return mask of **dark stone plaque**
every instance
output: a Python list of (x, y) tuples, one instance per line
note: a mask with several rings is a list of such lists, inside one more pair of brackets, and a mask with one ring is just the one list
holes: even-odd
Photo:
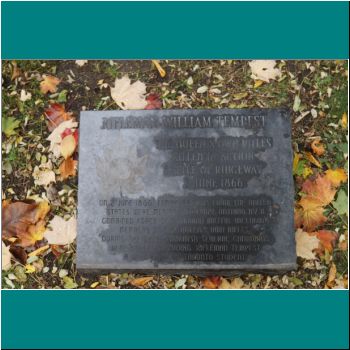
[(175, 110), (82, 112), (80, 120), (79, 181), (78, 206), (78, 242), (77, 267), (84, 270), (145, 271), (215, 273), (250, 270), (259, 271), (283, 271), (295, 268), (296, 261), (293, 222), (293, 190), (290, 115), (285, 109), (253, 109), (235, 110), (218, 110)]

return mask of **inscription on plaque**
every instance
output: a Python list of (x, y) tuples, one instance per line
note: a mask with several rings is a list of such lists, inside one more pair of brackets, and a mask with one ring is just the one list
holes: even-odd
[(249, 110), (177, 110), (82, 112), (80, 122), (79, 192), (78, 199), (78, 269), (94, 270), (171, 271), (177, 272), (186, 271), (206, 273), (242, 270), (287, 270), (295, 267), (295, 249), (293, 225), (293, 197), (291, 136), (289, 114), (283, 109)]

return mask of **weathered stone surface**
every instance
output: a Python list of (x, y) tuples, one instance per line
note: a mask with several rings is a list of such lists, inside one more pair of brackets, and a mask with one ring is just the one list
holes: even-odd
[(82, 112), (80, 120), (78, 218), (78, 243), (77, 266), (83, 270), (153, 271), (216, 273), (251, 270), (258, 271), (282, 271), (294, 268), (296, 261), (293, 222), (293, 197), (291, 133), (289, 112), (281, 109), (227, 110), (173, 110)]

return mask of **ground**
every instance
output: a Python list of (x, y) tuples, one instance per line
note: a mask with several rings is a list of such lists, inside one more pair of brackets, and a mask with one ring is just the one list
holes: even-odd
[[(292, 110), (293, 148), (295, 155), (294, 173), (296, 202), (304, 195), (300, 191), (304, 182), (324, 173), (329, 169), (347, 169), (348, 137), (347, 117), (348, 103), (348, 69), (346, 61), (276, 61), (276, 67), (282, 74), (267, 82), (252, 76), (249, 61), (220, 60), (216, 61), (159, 61), (167, 75), (162, 76), (151, 61), (27, 61), (2, 61), (2, 131), (5, 123), (14, 122), (2, 136), (2, 198), (8, 202), (47, 199), (51, 208), (45, 219), (46, 223), (57, 215), (67, 219), (76, 213), (78, 176), (72, 176), (59, 181), (59, 167), (61, 161), (51, 157), (49, 134), (45, 112), (51, 103), (64, 104), (66, 112), (72, 112), (78, 123), (80, 110), (97, 110), (120, 109), (111, 96), (110, 87), (114, 87), (115, 79), (128, 75), (132, 82), (139, 80), (147, 86), (147, 94), (155, 94), (162, 103), (162, 108), (206, 108), (287, 107)], [(65, 246), (51, 245), (40, 253), (37, 249), (46, 245), (45, 239), (37, 240), (32, 246), (12, 248), (11, 266), (3, 271), (2, 284), (4, 288), (333, 288), (347, 287), (348, 262), (347, 245), (347, 211), (339, 211), (333, 202), (325, 205), (324, 210), (327, 220), (317, 231), (324, 230), (334, 232), (336, 236), (330, 249), (319, 249), (314, 257), (306, 259), (298, 256), (298, 269), (283, 275), (246, 274), (238, 276), (202, 278), (197, 276), (180, 275), (168, 275), (142, 276), (124, 273), (98, 276), (81, 276), (75, 268), (76, 248), (75, 242)], [(33, 174), (35, 167), (45, 163), (52, 158), (53, 168), (58, 180), (49, 186), (35, 184)], [(40, 87), (44, 75), (50, 75), (60, 79), (56, 92), (43, 92)], [(337, 200), (341, 191), (347, 195), (347, 181), (342, 181), (337, 188)], [(16, 243), (3, 236), (5, 245), (15, 247)], [(79, 161), (77, 151), (73, 159)]]

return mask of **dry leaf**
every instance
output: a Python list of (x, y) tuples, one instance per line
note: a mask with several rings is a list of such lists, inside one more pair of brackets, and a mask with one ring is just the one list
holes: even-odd
[(71, 176), (75, 176), (76, 175), (76, 171), (77, 165), (78, 162), (71, 157), (66, 158), (61, 164), (59, 168), (62, 180), (64, 180)]
[(66, 159), (71, 156), (74, 152), (77, 146), (75, 138), (73, 135), (68, 135), (62, 139), (60, 146), (60, 151), (62, 156)]
[(259, 80), (255, 80), (254, 87), (255, 88), (257, 88), (261, 86), (264, 82), (265, 81)]
[(325, 153), (325, 149), (320, 140), (315, 140), (311, 143), (311, 147), (314, 153), (319, 156), (323, 155)]
[(331, 182), (327, 176), (318, 175), (314, 181), (309, 179), (305, 181), (302, 187), (302, 192), (316, 200), (320, 201), (322, 206), (328, 205), (331, 201), (332, 202), (336, 193), (336, 189), (333, 187)]
[(309, 152), (305, 152), (305, 155), (306, 157), (311, 163), (320, 168), (322, 167), (319, 161)]
[(12, 70), (11, 81), (15, 80), (16, 78), (20, 76), (21, 72), (19, 68), (17, 66), (17, 62), (15, 61), (13, 61), (11, 62), (12, 66)]
[(325, 249), (329, 252), (331, 253), (332, 252), (338, 238), (338, 234), (336, 232), (327, 230), (320, 230), (318, 231), (313, 233), (319, 240), (324, 248)]
[(119, 107), (125, 110), (134, 109), (144, 109), (148, 103), (145, 99), (146, 89), (146, 85), (140, 81), (136, 81), (132, 85), (128, 76), (124, 76), (123, 78), (115, 80), (115, 87), (111, 89), (111, 95), (112, 99), (116, 102)]
[(330, 268), (327, 282), (327, 286), (331, 288), (334, 286), (335, 282), (336, 275), (337, 271), (336, 266), (334, 263), (332, 263)]
[(208, 89), (208, 87), (204, 85), (205, 86), (202, 86), (197, 89), (197, 93), (201, 93), (199, 94), (205, 93)]
[(162, 107), (162, 102), (157, 94), (151, 94), (146, 97), (147, 104), (145, 108), (146, 110), (161, 109)]
[(41, 169), (37, 166), (36, 165), (32, 174), (34, 179), (34, 184), (40, 186), (46, 186), (52, 182), (56, 182), (55, 178), (55, 174), (52, 170), (48, 169), (39, 170)]
[(161, 66), (159, 62), (159, 60), (152, 60), (152, 62), (155, 66), (159, 73), (162, 78), (164, 78), (166, 76), (166, 72)]
[(2, 241), (2, 270), (6, 271), (7, 270), (11, 268), (11, 256), (12, 256), (10, 252), (10, 246), (6, 246)]
[(39, 248), (28, 254), (28, 257), (35, 256), (39, 255), (48, 249), (49, 249), (49, 245), (44, 245), (46, 246), (43, 246)]
[(22, 88), (20, 95), (20, 101), (24, 102), (31, 99), (32, 96), (31, 93), (28, 92), (28, 93), (23, 89)]
[(313, 231), (317, 227), (321, 225), (328, 219), (323, 215), (324, 209), (321, 202), (318, 199), (310, 197), (305, 197), (300, 200), (299, 204), (303, 208), (296, 210), (296, 227), (302, 227), (308, 231)]
[(217, 287), (220, 289), (231, 289), (231, 285), (227, 279), (223, 278), (222, 279), (220, 285)]
[(45, 232), (44, 235), (49, 244), (58, 245), (66, 245), (72, 243), (76, 237), (77, 228), (77, 224), (76, 219), (74, 216), (67, 221), (61, 217), (56, 215), (50, 222), (49, 225), (52, 229), (48, 228)]
[(317, 237), (311, 235), (299, 228), (296, 232), (296, 250), (297, 256), (301, 257), (302, 258), (311, 260), (316, 258), (316, 257), (313, 251), (318, 248), (319, 244), (319, 239), (318, 241)]
[(76, 60), (75, 63), (79, 66), (81, 67), (88, 63), (88, 60)]
[(60, 79), (57, 78), (53, 76), (47, 75), (43, 75), (43, 81), (41, 81), (40, 85), (40, 89), (42, 93), (46, 94), (48, 92), (53, 93), (57, 91), (57, 86), (60, 82)]
[(143, 286), (154, 279), (152, 278), (154, 277), (150, 276), (148, 277), (144, 277), (136, 278), (130, 281), (129, 283), (134, 286), (139, 287)]
[(236, 279), (235, 277), (231, 283), (231, 288), (234, 289), (241, 289), (244, 285), (244, 283), (242, 279), (238, 277)]
[(213, 277), (208, 277), (203, 280), (203, 287), (207, 289), (214, 289), (218, 288), (221, 282), (221, 277), (217, 276), (211, 276)]
[(68, 112), (65, 111), (65, 106), (58, 103), (54, 103), (49, 106), (50, 107), (46, 109), (44, 113), (47, 119), (47, 123), (49, 131), (51, 132), (63, 122), (69, 120), (73, 118), (72, 113)]
[(255, 80), (259, 80), (267, 82), (269, 82), (271, 78), (271, 80), (277, 80), (275, 79), (281, 76), (281, 71), (277, 68), (275, 68), (276, 64), (276, 61), (272, 60), (254, 60), (248, 63), (251, 69), (252, 73), (251, 77)]
[(2, 224), (2, 234), (4, 238), (17, 237), (21, 240), (19, 246), (26, 247), (33, 245), (37, 240), (41, 240), (43, 238), (43, 234), (45, 230), (45, 223), (44, 219), (51, 208), (46, 201), (30, 204), (22, 202), (18, 202), (8, 203), (7, 201), (3, 201), (2, 216), (3, 219)]
[(333, 169), (329, 169), (324, 173), (326, 174), (325, 177), (330, 181), (333, 186), (338, 187), (341, 183), (345, 183), (347, 180), (347, 175), (344, 169), (338, 168), (339, 169), (331, 170)]
[(343, 113), (341, 120), (341, 125), (343, 129), (346, 129), (347, 128), (347, 124), (348, 120), (347, 121), (348, 117), (347, 119), (347, 113)]

